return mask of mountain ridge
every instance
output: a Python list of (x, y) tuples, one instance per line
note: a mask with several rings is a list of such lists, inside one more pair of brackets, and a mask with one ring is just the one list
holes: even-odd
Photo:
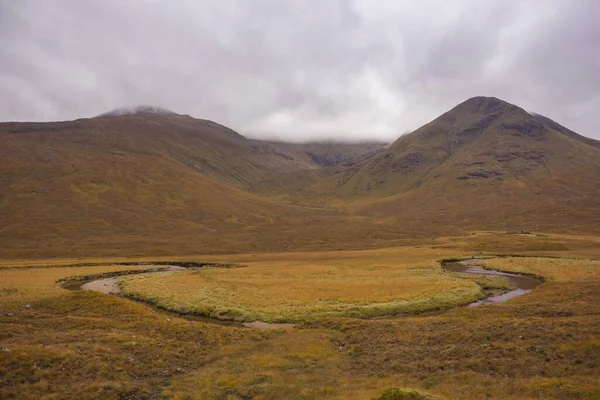
[(469, 99), (388, 146), (375, 143), (352, 144), (326, 143), (293, 144), (249, 139), (222, 124), (178, 114), (159, 113), (129, 114), (52, 123), (0, 123), (0, 217), (2, 253), (8, 256), (24, 255), (30, 247), (47, 255), (62, 252), (82, 251), (100, 254), (116, 247), (122, 252), (150, 252), (154, 254), (235, 251), (363, 247), (384, 243), (388, 245), (412, 238), (481, 229), (599, 232), (600, 223), (600, 189), (596, 183), (600, 168), (600, 142), (579, 135), (553, 121), (496, 98), (478, 97)]
[(300, 190), (289, 200), (302, 204), (343, 204), (373, 218), (390, 218), (397, 223), (408, 221), (463, 226), (472, 228), (514, 226), (518, 223), (545, 229), (571, 224), (589, 227), (600, 222), (600, 189), (596, 184), (596, 178), (600, 173), (600, 154), (595, 141), (569, 131), (557, 130), (560, 125), (530, 114), (521, 108), (494, 98), (477, 97), (463, 102), (417, 130), (400, 138), (385, 150), (345, 171), (337, 173)]

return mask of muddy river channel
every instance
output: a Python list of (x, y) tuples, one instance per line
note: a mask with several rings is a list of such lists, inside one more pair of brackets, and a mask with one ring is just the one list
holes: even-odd
[[(503, 302), (527, 293), (542, 284), (542, 280), (530, 276), (485, 269), (474, 264), (474, 259), (455, 261), (442, 261), (442, 266), (446, 271), (481, 275), (488, 276), (502, 276), (507, 278), (515, 288), (502, 294), (492, 295), (484, 299), (472, 303), (467, 306), (472, 307)], [(176, 317), (223, 325), (228, 325), (262, 330), (277, 329), (291, 329), (297, 324), (286, 323), (274, 324), (258, 321), (244, 323), (222, 320), (210, 317), (188, 314), (181, 314), (165, 310), (144, 302), (142, 303), (168, 316)], [(90, 290), (112, 295), (123, 296), (118, 282), (125, 276), (117, 276), (83, 281), (74, 281), (66, 282), (61, 285), (64, 289), (76, 291), (81, 290)], [(186, 269), (179, 266), (167, 266), (164, 270), (159, 272), (155, 271), (149, 272), (139, 271), (143, 273), (176, 273)], [(153, 265), (140, 267), (140, 269), (151, 269)]]
[(460, 261), (450, 261), (442, 263), (442, 267), (447, 270), (453, 272), (475, 274), (487, 276), (499, 276), (506, 277), (515, 288), (503, 294), (490, 296), (484, 299), (469, 304), (469, 307), (479, 306), (484, 304), (499, 303), (507, 301), (518, 296), (526, 294), (542, 284), (542, 280), (534, 277), (517, 274), (485, 269), (472, 263), (476, 260), (462, 260)]

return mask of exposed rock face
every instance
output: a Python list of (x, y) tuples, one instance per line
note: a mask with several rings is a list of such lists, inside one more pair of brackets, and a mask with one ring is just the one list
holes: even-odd
[(545, 149), (531, 149), (533, 150), (517, 151), (513, 151), (505, 152), (499, 151), (494, 154), (495, 159), (499, 162), (505, 162), (517, 159), (533, 160), (534, 161), (540, 160), (544, 158), (546, 153)]
[(352, 160), (350, 157), (346, 157), (340, 153), (328, 154), (324, 155), (322, 154), (316, 154), (311, 152), (307, 152), (307, 154), (316, 164), (324, 166), (331, 166), (341, 164), (345, 162)]
[(518, 136), (527, 136), (532, 138), (541, 139), (548, 130), (545, 126), (538, 122), (534, 120), (529, 120), (519, 123), (505, 123), (501, 124), (501, 127), (509, 131), (511, 135)]
[(485, 130), (491, 126), (494, 121), (498, 118), (498, 114), (492, 114), (486, 116), (471, 127), (458, 132), (456, 134), (457, 137), (466, 136), (470, 136), (476, 134), (481, 134)]
[(424, 163), (427, 159), (423, 154), (419, 153), (409, 153), (391, 164), (391, 168), (396, 172), (403, 174), (409, 174), (414, 172), (415, 168), (420, 165)]
[(458, 180), (477, 179), (485, 179), (497, 177), (501, 177), (504, 173), (503, 171), (499, 170), (475, 170), (477, 171), (469, 172), (465, 175), (461, 176), (457, 178)]

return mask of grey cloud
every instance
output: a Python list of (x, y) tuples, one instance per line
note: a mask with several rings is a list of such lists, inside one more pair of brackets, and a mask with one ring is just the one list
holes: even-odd
[(503, 1), (483, 0), (398, 2), (394, 0), (258, 0), (254, 1), (132, 0), (58, 0), (51, 2), (31, 0), (10, 0), (0, 3), (0, 120), (57, 120), (92, 116), (120, 106), (151, 104), (223, 123), (249, 136), (279, 138), (297, 141), (321, 138), (355, 139), (374, 138), (390, 140), (427, 122), (466, 98), (477, 95), (493, 95), (548, 116), (587, 136), (600, 138), (600, 123), (595, 115), (600, 106), (600, 26), (595, 22), (600, 12), (600, 3), (594, 0)]

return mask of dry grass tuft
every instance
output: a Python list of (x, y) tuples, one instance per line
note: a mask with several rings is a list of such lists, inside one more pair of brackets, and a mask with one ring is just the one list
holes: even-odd
[(416, 390), (403, 388), (398, 388), (396, 389), (390, 389), (386, 391), (380, 396), (374, 400), (441, 400), (441, 398), (428, 395)]

